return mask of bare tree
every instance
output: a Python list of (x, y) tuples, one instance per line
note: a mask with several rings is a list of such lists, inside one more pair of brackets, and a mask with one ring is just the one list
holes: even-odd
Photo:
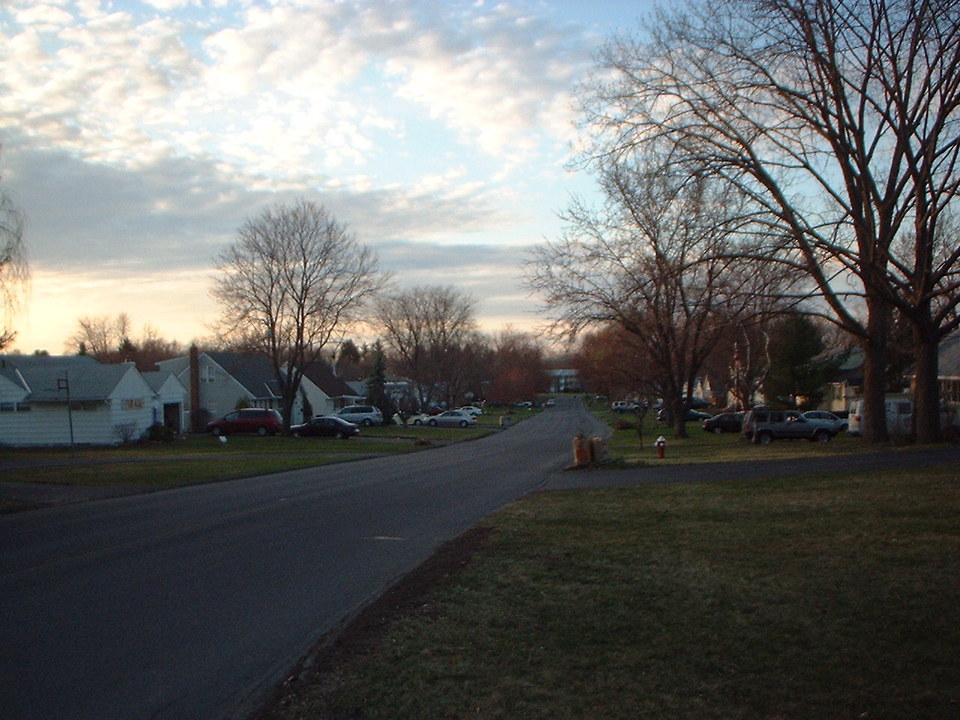
[(325, 347), (359, 319), (367, 301), (384, 286), (386, 277), (377, 270), (377, 258), (321, 206), (304, 199), (290, 206), (279, 204), (267, 209), (241, 227), (237, 240), (220, 255), (216, 267), (219, 272), (211, 294), (220, 303), (221, 316), (217, 330), (220, 338), (260, 351), (271, 359), (282, 396), (284, 424), (288, 430), (304, 369), (319, 358)]
[(117, 355), (124, 342), (129, 339), (130, 327), (129, 316), (125, 313), (120, 313), (112, 319), (109, 315), (87, 316), (80, 317), (77, 322), (77, 329), (67, 343), (67, 347), (81, 354), (89, 355), (101, 362), (114, 362), (123, 361)]
[(864, 384), (867, 440), (882, 441), (887, 437), (882, 393), (889, 331), (894, 311), (902, 311), (913, 323), (916, 339), (918, 440), (931, 440), (937, 437), (936, 365), (938, 339), (957, 328), (959, 238), (946, 230), (946, 219), (956, 212), (960, 151), (960, 6), (952, 0), (822, 0), (720, 0), (659, 14), (651, 25), (649, 42), (617, 40), (605, 51), (604, 74), (587, 106), (601, 155), (631, 153), (650, 142), (672, 144), (671, 165), (724, 178), (766, 210), (770, 243), (781, 259), (806, 275), (825, 315), (859, 338), (865, 353)]
[(573, 335), (592, 326), (615, 322), (637, 339), (637, 347), (649, 363), (646, 376), (662, 397), (678, 436), (685, 436), (685, 400), (692, 396), (695, 381), (706, 359), (735, 321), (757, 311), (758, 298), (771, 294), (768, 276), (760, 272), (748, 253), (733, 252), (749, 214), (738, 203), (740, 197), (727, 192), (724, 186), (697, 178), (678, 177), (662, 171), (658, 157), (648, 156), (637, 167), (621, 163), (603, 165), (600, 179), (607, 203), (600, 211), (575, 204), (567, 214), (568, 232), (561, 240), (538, 248), (529, 266), (528, 284), (543, 297), (546, 316), (553, 318), (553, 329)]
[(29, 278), (26, 249), (23, 239), (24, 227), (24, 217), (7, 194), (0, 187), (0, 351), (12, 342), (16, 334), (12, 327), (13, 317), (17, 310), (25, 292)]
[(487, 399), (495, 403), (505, 404), (520, 401), (531, 400), (539, 393), (546, 392), (549, 388), (550, 380), (547, 369), (543, 344), (532, 334), (518, 331), (508, 327), (494, 335), (491, 363), (487, 368), (489, 383), (487, 390)]
[(67, 348), (79, 354), (89, 355), (104, 363), (134, 362), (139, 370), (145, 371), (155, 370), (156, 362), (182, 355), (184, 350), (177, 341), (163, 339), (157, 330), (149, 325), (144, 325), (140, 338), (134, 338), (131, 333), (131, 322), (127, 313), (120, 313), (112, 318), (106, 315), (80, 317), (77, 322), (77, 330), (66, 343)]
[(473, 299), (450, 286), (421, 286), (378, 297), (375, 303), (374, 317), (377, 331), (383, 334), (384, 340), (393, 357), (395, 370), (414, 381), (421, 408), (448, 398), (454, 381), (460, 375), (457, 365), (462, 359), (459, 351), (471, 339), (476, 327)]

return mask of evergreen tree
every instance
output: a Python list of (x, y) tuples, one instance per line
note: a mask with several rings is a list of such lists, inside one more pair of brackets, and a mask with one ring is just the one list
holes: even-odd
[(385, 423), (390, 424), (397, 411), (396, 405), (386, 389), (386, 363), (381, 343), (378, 340), (374, 347), (374, 361), (373, 372), (367, 382), (367, 396), (371, 404), (381, 410)]

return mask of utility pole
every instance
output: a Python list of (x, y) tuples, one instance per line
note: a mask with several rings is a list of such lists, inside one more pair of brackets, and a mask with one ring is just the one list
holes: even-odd
[(70, 394), (69, 373), (65, 369), (64, 374), (64, 378), (57, 378), (57, 387), (58, 391), (65, 390), (67, 395), (67, 408), (70, 436), (71, 454), (75, 454), (75, 450), (74, 429), (72, 417), (72, 407)]

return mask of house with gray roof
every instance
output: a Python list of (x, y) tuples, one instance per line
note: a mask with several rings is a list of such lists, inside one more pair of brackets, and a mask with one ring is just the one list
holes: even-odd
[(50, 446), (76, 444), (95, 445), (117, 444), (138, 439), (154, 424), (182, 412), (187, 398), (181, 393), (177, 398), (176, 386), (167, 385), (162, 398), (132, 363), (106, 366), (87, 356), (32, 356), (0, 355), (0, 445), (17, 446)]
[[(160, 370), (171, 372), (186, 387), (190, 401), (192, 430), (203, 431), (208, 421), (220, 417), (240, 407), (255, 407), (282, 411), (282, 395), (270, 358), (258, 353), (209, 351), (197, 352), (157, 363)], [(292, 424), (301, 423), (316, 415), (328, 414), (353, 401), (354, 395), (341, 381), (324, 371), (320, 364), (313, 364), (303, 378), (293, 410)]]

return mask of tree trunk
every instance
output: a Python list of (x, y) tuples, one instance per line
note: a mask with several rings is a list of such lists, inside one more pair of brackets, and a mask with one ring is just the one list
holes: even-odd
[(938, 375), (939, 337), (933, 332), (916, 327), (916, 339), (914, 355), (915, 363), (914, 398), (914, 410), (913, 419), (916, 443), (933, 443), (941, 441), (940, 403)]
[(685, 409), (682, 397), (671, 398), (670, 405), (670, 409), (671, 417), (674, 433), (677, 438), (688, 438), (685, 422)]
[(863, 414), (864, 420), (863, 437), (867, 443), (876, 444), (887, 442), (889, 438), (886, 419), (885, 399), (886, 385), (886, 366), (890, 319), (890, 310), (877, 298), (868, 298), (867, 303), (868, 308), (867, 337), (862, 339), (861, 346), (864, 352), (863, 377)]

